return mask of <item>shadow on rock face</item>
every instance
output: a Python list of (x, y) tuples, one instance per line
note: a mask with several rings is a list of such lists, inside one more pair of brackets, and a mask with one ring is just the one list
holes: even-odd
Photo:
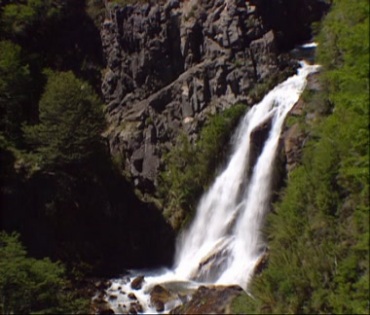
[(158, 209), (139, 200), (134, 193), (134, 188), (116, 171), (107, 158), (98, 158), (89, 165), (82, 164), (70, 169), (65, 168), (57, 173), (37, 172), (23, 182), (12, 184), (15, 188), (7, 195), (2, 196), (3, 203), (1, 229), (8, 231), (18, 231), (30, 255), (37, 258), (47, 256), (56, 260), (60, 260), (71, 270), (77, 269), (89, 275), (101, 277), (110, 277), (122, 273), (127, 268), (151, 268), (171, 265), (174, 252), (175, 234)]
[(307, 41), (311, 39), (312, 35), (311, 30), (311, 23), (320, 20), (328, 10), (330, 6), (328, 3), (320, 0), (284, 0), (280, 1), (258, 0), (253, 1), (256, 5), (258, 13), (262, 18), (265, 25), (273, 30), (277, 37), (278, 50), (286, 51), (292, 49), (296, 43)]

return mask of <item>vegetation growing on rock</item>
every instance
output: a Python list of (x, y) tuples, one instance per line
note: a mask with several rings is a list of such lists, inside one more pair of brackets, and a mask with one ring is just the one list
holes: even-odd
[[(0, 0), (0, 218), (0, 245), (0, 313), (50, 313), (86, 311), (87, 300), (82, 301), (74, 286), (89, 274), (110, 276), (130, 267), (137, 268), (170, 264), (174, 248), (174, 233), (157, 210), (138, 200), (130, 183), (123, 179), (111, 162), (108, 147), (101, 135), (105, 125), (99, 96), (101, 79), (102, 57), (98, 26), (103, 20), (103, 2), (96, 0)], [(253, 299), (238, 297), (238, 312), (343, 312), (368, 313), (368, 252), (369, 144), (368, 115), (369, 63), (369, 10), (367, 1), (335, 0), (333, 9), (321, 27), (319, 60), (324, 66), (323, 93), (310, 96), (307, 108), (312, 108), (316, 121), (304, 127), (310, 134), (302, 163), (289, 176), (287, 187), (265, 231), (271, 248), (269, 266), (252, 284)], [(172, 136), (210, 101), (211, 85), (217, 86), (212, 92), (214, 99), (226, 94), (233, 99), (246, 69), (252, 70), (241, 86), (249, 99), (259, 98), (271, 82), (265, 79), (271, 65), (275, 74), (281, 70), (275, 62), (274, 39), (257, 16), (250, 16), (243, 31), (249, 33), (247, 42), (243, 36), (222, 40), (223, 27), (216, 30), (211, 18), (206, 26), (226, 49), (228, 61), (218, 61), (219, 45), (211, 45), (207, 51), (199, 42), (204, 39), (198, 20), (192, 19), (187, 59), (183, 60), (177, 19), (165, 21), (153, 10), (154, 19), (171, 37), (165, 38), (166, 45), (157, 44), (162, 35), (157, 25), (151, 25), (158, 37), (148, 36), (156, 54), (141, 54), (144, 59), (120, 59), (119, 45), (109, 48), (108, 64), (112, 67), (106, 72), (104, 92), (120, 128), (110, 141), (121, 140), (123, 120), (118, 110), (122, 104), (115, 99), (134, 91), (141, 111), (145, 101), (150, 102), (151, 112), (128, 112), (138, 124), (148, 127), (148, 132), (140, 134), (138, 142), (131, 141), (134, 147), (147, 136), (148, 146), (156, 153), (152, 140)], [(164, 214), (175, 228), (181, 228), (192, 216), (197, 200), (213, 178), (228, 149), (229, 138), (246, 106), (237, 105), (210, 119), (194, 144), (185, 136), (180, 136), (176, 147), (168, 153), (161, 179), (159, 195), (163, 202)], [(133, 81), (115, 68), (121, 60), (133, 62), (133, 69), (143, 62), (134, 72)], [(105, 23), (106, 41), (115, 44), (123, 24), (114, 33), (112, 24)], [(256, 54), (234, 56), (235, 50), (253, 41)], [(230, 11), (230, 18), (242, 19), (255, 12), (246, 8)], [(286, 28), (274, 23), (279, 33), (278, 39), (283, 41)], [(223, 6), (221, 2), (204, 1), (198, 16), (207, 5)], [(167, 77), (162, 77), (163, 63), (158, 56), (166, 58)], [(151, 82), (144, 94), (136, 88), (145, 82)], [(232, 34), (238, 34), (238, 23), (231, 23)], [(206, 58), (213, 59), (214, 68), (208, 68)], [(292, 43), (280, 42), (280, 46), (289, 48)], [(259, 48), (267, 49), (267, 54), (259, 54)], [(126, 41), (130, 43), (132, 34), (128, 32)], [(278, 64), (290, 70), (291, 64)], [(186, 67), (187, 76), (180, 78)], [(116, 1), (122, 5), (132, 1)], [(117, 17), (125, 11), (117, 9)], [(203, 69), (211, 72), (203, 77)], [(304, 24), (305, 37), (309, 28)]]
[(170, 221), (172, 226), (177, 229), (187, 224), (193, 217), (197, 201), (210, 183), (214, 179), (217, 169), (225, 158), (230, 148), (230, 139), (234, 131), (236, 126), (246, 109), (245, 105), (240, 104), (232, 107), (212, 117), (202, 129), (200, 133), (199, 140), (195, 143), (191, 143), (185, 134), (179, 136), (175, 147), (171, 149), (165, 158), (166, 170), (161, 174), (160, 190), (159, 194), (164, 201), (164, 214)]
[[(6, 271), (12, 264), (20, 273), (19, 277), (12, 273), (0, 275), (1, 285), (13, 279), (16, 283), (1, 289), (2, 312), (77, 312), (77, 307), (68, 299), (70, 307), (61, 309), (58, 293), (72, 280), (71, 299), (75, 299), (74, 290), (86, 284), (85, 279), (89, 276), (101, 276), (121, 272), (126, 267), (170, 264), (173, 250), (173, 233), (158, 211), (145, 205), (135, 197), (132, 187), (116, 170), (112, 163), (106, 143), (101, 135), (105, 125), (101, 98), (96, 93), (100, 88), (101, 47), (99, 31), (85, 11), (86, 0), (16, 1), (0, 1), (0, 183), (0, 230), (8, 233), (19, 232), (19, 241), (4, 235), (4, 252), (8, 250), (8, 244), (16, 244), (16, 255), (0, 256), (0, 260)], [(19, 242), (25, 246), (30, 257), (26, 256)], [(29, 291), (34, 291), (33, 301), (28, 298)], [(55, 287), (55, 296), (49, 295)]]
[[(261, 275), (254, 278), (250, 288), (253, 299), (246, 296), (237, 298), (234, 311), (238, 313), (341, 313), (364, 314), (369, 312), (369, 131), (369, 6), (368, 1), (335, 0), (331, 11), (322, 23), (319, 36), (318, 61), (323, 67), (322, 82), (323, 90), (320, 94), (308, 97), (308, 106), (317, 118), (306, 126), (310, 134), (310, 139), (305, 146), (302, 163), (289, 174), (287, 186), (275, 208), (276, 213), (270, 215), (266, 229), (266, 235), (270, 250), (269, 266)], [(330, 109), (330, 114), (322, 116), (327, 110), (321, 110), (323, 105)]]

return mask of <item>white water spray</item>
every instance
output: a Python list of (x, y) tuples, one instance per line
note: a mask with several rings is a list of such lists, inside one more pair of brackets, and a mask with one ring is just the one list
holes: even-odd
[[(228, 164), (223, 172), (219, 175), (210, 189), (202, 198), (199, 204), (195, 218), (191, 226), (179, 239), (176, 254), (176, 263), (174, 269), (158, 275), (147, 277), (143, 288), (139, 295), (142, 304), (148, 313), (152, 311), (148, 298), (144, 300), (146, 295), (155, 284), (173, 281), (194, 281), (204, 283), (231, 284), (237, 284), (246, 290), (255, 267), (263, 252), (265, 246), (261, 235), (264, 219), (270, 207), (271, 189), (274, 164), (285, 117), (297, 101), (305, 86), (307, 75), (318, 70), (318, 66), (302, 63), (298, 73), (277, 86), (266, 95), (262, 101), (251, 108), (241, 122), (236, 135), (233, 151)], [(249, 165), (251, 152), (251, 135), (254, 130), (269, 121), (271, 127), (263, 148), (254, 165)], [(124, 300), (118, 298), (111, 305), (118, 311), (116, 303)], [(125, 285), (121, 280), (120, 285)]]
[[(269, 92), (260, 103), (251, 108), (243, 120), (241, 124), (231, 158), (226, 168), (200, 202), (194, 222), (181, 241), (176, 260), (178, 265), (175, 272), (184, 277), (225, 284), (238, 284), (245, 289), (251, 276), (255, 265), (263, 251), (263, 245), (260, 233), (265, 215), (269, 208), (274, 161), (285, 117), (297, 101), (305, 86), (307, 74), (317, 70), (317, 66), (311, 66), (303, 63), (297, 75), (292, 76)], [(250, 143), (251, 133), (269, 119), (272, 119), (271, 129), (262, 151), (253, 169), (252, 178), (246, 178), (248, 167), (249, 156), (251, 152)]]

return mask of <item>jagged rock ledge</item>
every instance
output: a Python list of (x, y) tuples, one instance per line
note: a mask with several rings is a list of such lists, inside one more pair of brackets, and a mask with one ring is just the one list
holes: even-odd
[(173, 146), (178, 135), (184, 131), (193, 141), (197, 138), (199, 130), (209, 115), (241, 102), (251, 105), (257, 100), (255, 87), (262, 84), (268, 85), (284, 79), (295, 70), (296, 63), (282, 53), (282, 49), (290, 48), (309, 37), (309, 24), (314, 20), (319, 19), (324, 12), (321, 0), (306, 1), (300, 0), (293, 6), (299, 5), (299, 21), (296, 17), (296, 13), (286, 1), (279, 1), (274, 8), (282, 13), (273, 17), (268, 13), (266, 1), (214, 0), (170, 0), (166, 2), (149, 1), (149, 3), (122, 6), (112, 5), (102, 26), (101, 34), (106, 64), (102, 87), (109, 126), (106, 132), (112, 154), (121, 158), (123, 166), (141, 191), (152, 193), (156, 188), (163, 154)]

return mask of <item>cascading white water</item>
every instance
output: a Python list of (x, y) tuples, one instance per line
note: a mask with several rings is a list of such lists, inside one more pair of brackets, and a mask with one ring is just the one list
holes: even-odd
[[(297, 101), (305, 86), (307, 74), (317, 70), (317, 66), (308, 65), (302, 62), (298, 74), (289, 78), (269, 92), (260, 103), (251, 108), (243, 120), (239, 129), (231, 158), (226, 168), (200, 202), (194, 222), (188, 231), (183, 235), (178, 248), (176, 273), (186, 278), (200, 279), (207, 282), (214, 282), (226, 284), (238, 284), (245, 289), (254, 267), (262, 252), (263, 245), (260, 233), (264, 217), (269, 207), (271, 191), (270, 187), (272, 178), (274, 161), (285, 117)], [(262, 125), (267, 119), (272, 119), (272, 126), (267, 140), (253, 170), (251, 178), (246, 178), (250, 149), (250, 139), (252, 131), (257, 127)]]
[[(231, 158), (224, 171), (219, 175), (210, 189), (202, 198), (197, 209), (196, 217), (188, 230), (180, 237), (177, 248), (175, 269), (164, 271), (158, 275), (146, 276), (146, 280), (143, 288), (138, 295), (140, 302), (148, 312), (152, 311), (147, 293), (155, 284), (173, 281), (195, 281), (205, 283), (230, 284), (237, 284), (246, 290), (248, 283), (257, 262), (263, 253), (264, 245), (261, 236), (261, 230), (266, 213), (269, 209), (274, 162), (285, 117), (297, 101), (305, 86), (307, 75), (318, 70), (318, 66), (302, 63), (298, 73), (277, 86), (266, 95), (262, 101), (251, 108), (242, 120), (236, 134)], [(253, 131), (264, 123), (271, 120), (271, 129), (255, 164), (249, 166), (251, 150), (250, 138)], [(118, 312), (127, 298), (115, 298), (111, 305)], [(128, 282), (121, 279), (114, 283), (112, 287), (125, 286)], [(253, 167), (253, 172), (247, 171)], [(113, 287), (110, 292), (116, 292)]]

